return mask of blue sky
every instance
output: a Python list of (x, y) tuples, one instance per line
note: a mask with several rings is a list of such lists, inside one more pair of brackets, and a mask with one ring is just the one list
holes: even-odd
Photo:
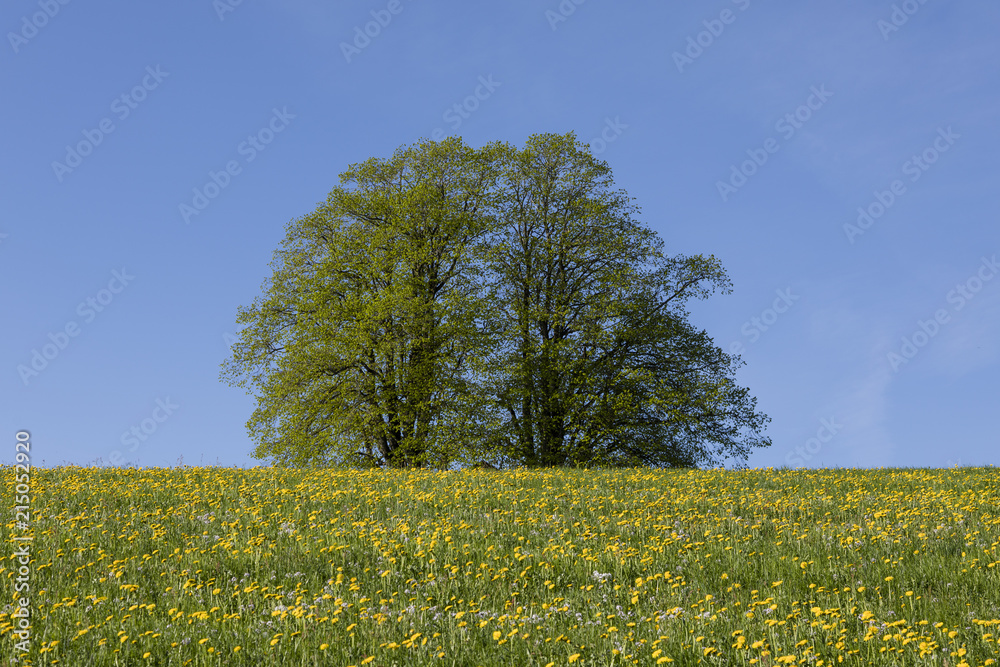
[(312, 0), (93, 4), (55, 0), (13, 0), (0, 9), (2, 117), (0, 235), (0, 430), (6, 440), (0, 460), (13, 461), (15, 432), (30, 430), (35, 465), (108, 463), (258, 465), (244, 427), (255, 401), (217, 379), (239, 306), (257, 297), (288, 222), (315, 209), (348, 166), (426, 137), (460, 135), (474, 147), (499, 139), (521, 146), (532, 133), (573, 131), (613, 168), (615, 179), (642, 207), (642, 221), (664, 238), (667, 254), (715, 254), (729, 272), (735, 291), (693, 305), (692, 321), (747, 362), (737, 375), (769, 416), (773, 445), (750, 456), (749, 466), (842, 467), (979, 465), (1000, 463), (1000, 436), (995, 422), (1000, 321), (1000, 242), (996, 185), (1000, 176), (1000, 6), (992, 2), (846, 0), (835, 3), (537, 1), (470, 3), (405, 0), (335, 3)]

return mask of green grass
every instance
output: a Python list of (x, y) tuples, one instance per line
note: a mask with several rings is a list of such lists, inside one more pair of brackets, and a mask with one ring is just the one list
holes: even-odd
[[(1000, 495), (995, 468), (789, 471), (785, 470), (356, 472), (226, 468), (114, 469), (64, 467), (32, 471), (29, 531), (14, 525), (14, 473), (9, 467), (3, 482), (10, 513), (2, 535), (13, 553), (16, 535), (32, 534), (27, 592), (15, 592), (19, 564), (13, 557), (0, 562), (8, 593), (0, 623), (4, 654), (31, 665), (371, 665), (841, 665), (996, 665), (1000, 625)], [(32, 614), (28, 654), (16, 650), (12, 612), (22, 596)]]

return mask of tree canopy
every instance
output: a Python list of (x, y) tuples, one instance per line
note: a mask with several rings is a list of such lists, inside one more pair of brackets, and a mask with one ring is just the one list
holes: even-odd
[(634, 220), (639, 211), (624, 191), (613, 189), (611, 170), (572, 135), (533, 135), (522, 149), (498, 142), (475, 150), (456, 138), (401, 147), (392, 157), (351, 165), (324, 202), (312, 213), (290, 223), (261, 296), (238, 312), (239, 335), (220, 377), (256, 396), (257, 407), (247, 424), (258, 458), (272, 457), (278, 465), (340, 465), (386, 467), (439, 467), (483, 461), (498, 466), (695, 466), (721, 463), (726, 458), (746, 459), (751, 449), (771, 444), (762, 433), (768, 419), (732, 377), (742, 362), (689, 323), (685, 302), (732, 289), (724, 270), (714, 256), (664, 256), (658, 235)]

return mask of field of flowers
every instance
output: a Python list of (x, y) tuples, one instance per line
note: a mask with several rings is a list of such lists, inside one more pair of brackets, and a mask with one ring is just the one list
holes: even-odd
[[(996, 468), (785, 471), (781, 470), (352, 472), (222, 468), (118, 469), (66, 467), (32, 470), (30, 592), (14, 592), (19, 563), (11, 556), (0, 560), (0, 577), (6, 588), (0, 622), (3, 663), (68, 666), (141, 665), (539, 665), (944, 665), (955, 667), (997, 664), (1000, 653), (1000, 490)], [(31, 648), (25, 656), (15, 650), (15, 604), (30, 597)], [(14, 474), (9, 467), (4, 476), (4, 497), (13, 508)], [(17, 532), (11, 509), (2, 531), (8, 546)]]

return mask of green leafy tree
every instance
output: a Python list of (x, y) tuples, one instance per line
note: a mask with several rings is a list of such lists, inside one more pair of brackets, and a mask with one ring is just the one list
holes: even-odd
[(687, 321), (686, 301), (731, 289), (727, 276), (715, 257), (664, 257), (657, 235), (634, 221), (635, 208), (623, 191), (612, 191), (611, 170), (572, 135), (546, 135), (532, 136), (526, 147), (506, 163), (500, 216), (506, 224), (506, 236), (489, 255), (495, 278), (492, 295), (501, 323), (500, 343), (480, 370), (490, 379), (484, 382), (505, 418), (501, 429), (493, 434), (493, 448), (504, 460), (528, 466), (591, 465), (695, 466), (716, 463), (727, 457), (745, 458), (752, 448), (771, 444), (761, 433), (769, 418), (755, 411), (756, 401), (731, 378), (741, 361), (716, 348), (705, 332), (695, 330)]
[(474, 318), (484, 310), (476, 268), (484, 237), (493, 229), (500, 145), (473, 150), (456, 138), (398, 150), (390, 160), (373, 159), (350, 167), (318, 210), (289, 224), (285, 240), (272, 263), (273, 275), (264, 285), (265, 295), (239, 311), (237, 322), (242, 326), (230, 360), (223, 364), (222, 378), (255, 394), (259, 405), (246, 425), (257, 444), (254, 457), (273, 457), (280, 465), (339, 464), (383, 467), (444, 466), (473, 458), (487, 425), (485, 401), (467, 380), (465, 370), (475, 353), (489, 346)]
[(222, 378), (255, 394), (259, 405), (246, 425), (258, 444), (253, 455), (289, 465), (328, 464), (401, 467), (483, 462), (499, 466), (608, 465), (693, 466), (746, 457), (753, 447), (771, 444), (760, 432), (768, 420), (732, 377), (740, 362), (714, 346), (708, 335), (689, 325), (685, 302), (730, 289), (728, 277), (715, 257), (664, 257), (658, 236), (632, 219), (637, 210), (623, 191), (614, 191), (610, 169), (572, 135), (533, 135), (523, 150), (496, 143), (474, 151), (456, 138), (399, 149), (392, 158), (352, 165), (318, 210), (290, 224), (263, 297), (239, 311), (240, 334), (231, 359), (223, 365)]

